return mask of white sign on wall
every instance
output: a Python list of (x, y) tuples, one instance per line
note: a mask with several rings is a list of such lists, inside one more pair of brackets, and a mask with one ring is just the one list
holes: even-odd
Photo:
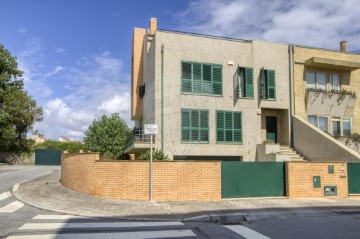
[(158, 130), (158, 126), (154, 124), (144, 124), (144, 134), (147, 135), (153, 135), (157, 134)]

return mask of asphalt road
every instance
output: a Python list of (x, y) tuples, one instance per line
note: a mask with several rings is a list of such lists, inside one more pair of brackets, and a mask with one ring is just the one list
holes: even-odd
[(240, 224), (224, 225), (215, 223), (197, 222), (149, 222), (117, 220), (113, 218), (91, 218), (60, 214), (38, 209), (20, 202), (9, 192), (15, 184), (25, 180), (30, 180), (51, 173), (55, 170), (59, 170), (59, 167), (30, 166), (0, 166), (0, 238), (19, 239), (69, 239), (107, 238), (126, 239), (149, 238), (198, 238), (202, 239), (209, 238), (221, 239), (226, 238), (254, 238), (258, 239), (277, 238), (360, 238), (360, 214), (336, 215), (323, 215), (288, 217), (265, 219), (259, 219)]

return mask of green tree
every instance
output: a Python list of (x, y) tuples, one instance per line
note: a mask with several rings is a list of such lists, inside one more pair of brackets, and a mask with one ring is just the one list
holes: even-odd
[(121, 119), (118, 113), (114, 113), (109, 117), (105, 115), (98, 119), (93, 121), (85, 133), (84, 143), (85, 143), (87, 149), (95, 152), (99, 152), (102, 158), (115, 159), (120, 159), (124, 158), (124, 151), (127, 145), (127, 143), (132, 134), (132, 132), (125, 123), (123, 119)]
[(79, 142), (61, 142), (48, 140), (40, 144), (35, 147), (37, 149), (54, 149), (65, 150), (71, 153), (78, 153), (81, 151), (79, 150), (87, 151), (86, 147), (82, 144)]
[(36, 104), (36, 101), (23, 90), (23, 81), (20, 77), (22, 76), (23, 72), (18, 69), (16, 58), (12, 56), (8, 50), (0, 43), (0, 130), (0, 151), (7, 152), (28, 152), (35, 141), (26, 138), (27, 132), (31, 130), (35, 122), (39, 122), (42, 120), (43, 112), (41, 107)]

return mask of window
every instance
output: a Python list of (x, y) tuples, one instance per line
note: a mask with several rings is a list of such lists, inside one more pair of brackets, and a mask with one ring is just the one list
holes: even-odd
[(338, 74), (329, 74), (317, 72), (307, 72), (306, 75), (307, 88), (310, 89), (315, 89), (328, 90), (328, 79), (330, 79), (330, 89), (334, 91), (340, 91), (340, 75)]
[(187, 62), (181, 62), (181, 72), (182, 84), (181, 88), (183, 93), (205, 94), (216, 95), (222, 95), (222, 65), (208, 64), (203, 63)]
[(238, 90), (238, 96), (241, 97), (245, 97), (252, 98), (254, 97), (253, 82), (253, 69), (251, 68), (238, 67), (237, 71), (235, 74), (235, 82), (237, 82)]
[(331, 78), (331, 90), (336, 91), (340, 91), (340, 78), (338, 74), (334, 74), (330, 76)]
[(334, 118), (332, 119), (333, 135), (344, 136), (349, 136), (351, 133), (352, 124), (351, 123), (351, 118)]
[(216, 111), (216, 130), (217, 128), (216, 134), (217, 142), (222, 143), (242, 143), (242, 113), (240, 112), (222, 111)]
[(208, 114), (208, 110), (183, 109), (182, 108), (181, 115), (181, 122), (182, 134), (181, 136), (182, 142), (208, 142), (209, 140)]
[(261, 72), (261, 97), (264, 99), (276, 99), (275, 79), (275, 72), (274, 70), (270, 70), (262, 69)]
[(328, 132), (328, 117), (324, 116), (315, 116), (309, 115), (308, 118), (308, 122), (321, 130), (325, 132)]

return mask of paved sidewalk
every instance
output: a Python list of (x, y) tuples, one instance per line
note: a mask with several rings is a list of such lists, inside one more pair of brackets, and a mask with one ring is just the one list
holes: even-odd
[(223, 200), (219, 202), (158, 202), (138, 201), (106, 199), (90, 196), (75, 192), (64, 187), (60, 183), (60, 172), (41, 177), (32, 181), (26, 182), (14, 187), (13, 194), (21, 201), (38, 208), (60, 213), (93, 217), (109, 217), (121, 219), (148, 220), (171, 220), (194, 221), (214, 221), (229, 222), (249, 220), (254, 220), (260, 218), (284, 217), (308, 214), (327, 214), (360, 213), (360, 198), (342, 199), (298, 199), (276, 198), (256, 198), (229, 200)]

